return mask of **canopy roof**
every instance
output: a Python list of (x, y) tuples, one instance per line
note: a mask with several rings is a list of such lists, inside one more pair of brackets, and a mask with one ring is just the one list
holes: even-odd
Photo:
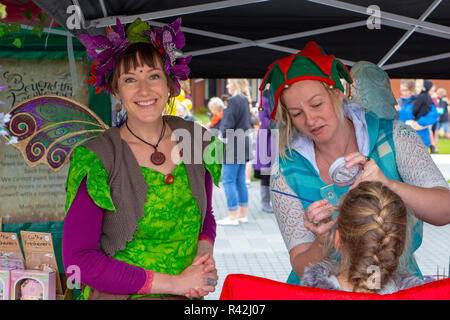
[[(178, 16), (183, 17), (182, 29), (186, 37), (185, 55), (194, 55), (190, 66), (192, 70), (191, 77), (216, 78), (238, 77), (262, 78), (269, 64), (275, 60), (299, 51), (309, 41), (313, 40), (320, 44), (329, 54), (333, 54), (349, 67), (354, 63), (361, 60), (371, 61), (383, 67), (391, 78), (422, 78), (445, 79), (450, 78), (448, 65), (450, 61), (450, 1), (434, 0), (351, 0), (340, 1), (326, 0), (232, 0), (213, 2), (209, 0), (186, 0), (182, 1), (164, 0), (126, 0), (33, 0), (36, 4), (55, 19), (57, 23), (73, 34), (85, 33), (94, 34), (103, 33), (106, 25), (115, 25), (115, 18), (120, 16), (122, 23), (129, 23), (139, 16), (155, 26), (171, 22)], [(73, 11), (68, 8), (75, 5), (80, 9), (81, 29), (69, 29), (67, 23)], [(372, 11), (377, 5), (381, 12)], [(375, 27), (370, 30), (368, 22)]]

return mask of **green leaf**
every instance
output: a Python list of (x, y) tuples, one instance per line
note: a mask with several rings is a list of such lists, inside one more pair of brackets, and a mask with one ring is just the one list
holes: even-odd
[(150, 26), (145, 22), (144, 22), (139, 18), (138, 18), (129, 26), (126, 32), (126, 36), (128, 40), (129, 40), (131, 44), (139, 42), (142, 42), (151, 43), (151, 39), (143, 33), (143, 31), (148, 30), (150, 30)]
[(48, 17), (46, 13), (42, 12), (41, 11), (38, 15), (38, 17), (40, 21), (41, 25), (42, 23), (43, 25)]
[(12, 44), (16, 46), (17, 48), (21, 48), (22, 46), (22, 42), (20, 38), (15, 38)]
[(26, 10), (26, 11), (22, 13), (22, 17), (23, 16), (28, 20), (32, 20), (32, 11), (29, 9)]
[(40, 25), (41, 26), (35, 26), (32, 30), (32, 32), (36, 34), (39, 37), (41, 37), (43, 33), (44, 27)]

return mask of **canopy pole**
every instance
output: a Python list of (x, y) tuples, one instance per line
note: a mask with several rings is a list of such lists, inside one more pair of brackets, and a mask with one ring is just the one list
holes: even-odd
[[(389, 59), (404, 43), (417, 29), (419, 27), (415, 26), (414, 26), (409, 29), (393, 47), (378, 63), (378, 67), (382, 67)], [(425, 21), (425, 20), (436, 8), (442, 1), (443, 0), (435, 0), (420, 17), (419, 20), (421, 21)]]

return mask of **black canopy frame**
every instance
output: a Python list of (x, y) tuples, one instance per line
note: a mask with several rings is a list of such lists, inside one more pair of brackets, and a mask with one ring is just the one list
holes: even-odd
[[(173, 21), (178, 16), (183, 17), (182, 29), (186, 37), (185, 55), (192, 55), (191, 78), (225, 78), (232, 77), (263, 78), (269, 64), (279, 58), (298, 52), (309, 41), (313, 40), (320, 44), (328, 53), (333, 54), (349, 67), (359, 60), (371, 61), (386, 70), (391, 78), (417, 78), (450, 79), (450, 0), (348, 0), (344, 1), (326, 0), (229, 0), (222, 1), (190, 0), (179, 1), (167, 0), (126, 0), (33, 0), (72, 35), (104, 33), (105, 26), (114, 26), (118, 16), (123, 23), (129, 23), (138, 17), (158, 27)], [(81, 27), (73, 29), (68, 28), (67, 21), (74, 12), (68, 8), (76, 8)]]

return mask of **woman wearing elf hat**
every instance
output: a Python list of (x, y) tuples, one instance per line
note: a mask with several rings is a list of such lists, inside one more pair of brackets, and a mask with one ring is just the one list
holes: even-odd
[[(178, 95), (180, 88), (179, 80), (186, 80), (190, 70), (187, 65), (192, 57), (182, 58), (180, 49), (184, 47), (185, 39), (180, 30), (181, 18), (161, 29), (151, 29), (148, 24), (138, 19), (125, 30), (117, 19), (117, 32), (108, 27), (106, 36), (79, 36), (87, 48), (88, 56), (94, 60), (90, 81), (99, 90), (104, 89), (120, 100), (127, 112), (127, 120), (122, 126), (109, 129), (74, 150), (67, 181), (67, 199), (63, 238), (63, 259), (65, 267), (78, 266), (83, 286), (81, 299), (178, 298), (199, 298), (214, 290), (218, 279), (212, 252), (215, 236), (215, 224), (211, 205), (213, 182), (217, 185), (221, 175), (221, 165), (212, 158), (207, 159), (213, 139), (199, 124), (176, 117), (164, 115), (167, 99)], [(181, 137), (183, 143), (190, 139), (192, 144), (181, 144), (173, 138), (178, 128), (188, 134)], [(192, 143), (194, 131), (202, 133), (203, 143)]]
[(332, 55), (327, 55), (315, 42), (309, 42), (301, 52), (271, 63), (260, 89), (270, 84), (271, 93), (274, 98), (274, 108), (270, 115), (279, 128), (279, 159), (272, 169), (273, 174), (271, 183), (273, 204), (280, 229), (290, 254), (292, 269), (288, 282), (299, 284), (305, 268), (324, 259), (322, 249), (327, 236), (333, 229), (336, 222), (335, 206), (342, 195), (362, 181), (372, 180), (381, 182), (398, 194), (409, 208), (408, 220), (409, 242), (402, 256), (402, 265), (410, 272), (422, 276), (412, 253), (421, 245), (423, 221), (436, 225), (444, 225), (450, 222), (450, 193), (447, 183), (429, 155), (425, 147), (413, 129), (396, 120), (381, 118), (345, 97), (341, 77), (350, 85), (353, 81), (351, 75), (343, 64)]

